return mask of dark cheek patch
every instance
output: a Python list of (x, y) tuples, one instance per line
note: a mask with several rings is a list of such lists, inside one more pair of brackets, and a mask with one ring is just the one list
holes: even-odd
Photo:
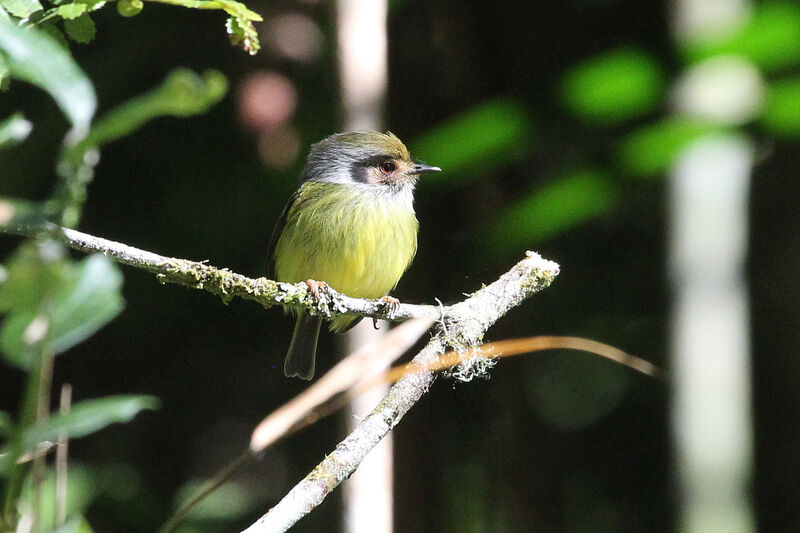
[(359, 183), (371, 183), (369, 171), (368, 167), (358, 163), (354, 163), (351, 174), (354, 180)]

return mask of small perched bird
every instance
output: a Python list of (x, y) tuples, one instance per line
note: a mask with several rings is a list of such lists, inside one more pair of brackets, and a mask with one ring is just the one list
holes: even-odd
[[(314, 292), (319, 281), (338, 291), (352, 297), (372, 299), (383, 297), (395, 287), (416, 253), (418, 224), (413, 205), (413, 192), (419, 175), (428, 172), (439, 172), (439, 168), (413, 162), (405, 145), (392, 133), (361, 131), (335, 134), (313, 145), (301, 176), (301, 184), (287, 205), (273, 233), (271, 247), (276, 280), (291, 283), (306, 281)], [(322, 319), (299, 310), (284, 367), (284, 374), (308, 380), (313, 378), (317, 343)], [(347, 330), (358, 321), (358, 317), (344, 315), (333, 320), (329, 330), (339, 333)]]

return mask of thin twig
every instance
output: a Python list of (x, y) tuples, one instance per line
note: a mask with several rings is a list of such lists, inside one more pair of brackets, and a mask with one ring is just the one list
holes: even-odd
[[(60, 433), (58, 439), (58, 444), (56, 450), (56, 471), (55, 494), (55, 523), (56, 527), (60, 527), (66, 522), (67, 510), (68, 465), (67, 461), (68, 455), (69, 435), (66, 430)], [(63, 384), (61, 389), (60, 404), (60, 412), (61, 416), (69, 414), (71, 408), (72, 388), (70, 384)]]

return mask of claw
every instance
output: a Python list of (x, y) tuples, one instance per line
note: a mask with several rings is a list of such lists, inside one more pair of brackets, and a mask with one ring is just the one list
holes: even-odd
[(320, 290), (325, 290), (329, 286), (323, 281), (316, 281), (312, 279), (306, 279), (305, 283), (315, 299), (319, 301), (320, 294)]

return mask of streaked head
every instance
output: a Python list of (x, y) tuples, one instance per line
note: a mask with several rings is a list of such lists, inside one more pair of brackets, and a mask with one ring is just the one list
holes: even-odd
[(330, 136), (312, 146), (302, 177), (302, 181), (320, 181), (338, 183), (357, 183), (381, 187), (388, 186), (392, 189), (413, 187), (419, 175), (426, 172), (439, 172), (440, 168), (413, 162), (407, 148), (395, 135), (389, 132), (360, 131), (339, 133)]

